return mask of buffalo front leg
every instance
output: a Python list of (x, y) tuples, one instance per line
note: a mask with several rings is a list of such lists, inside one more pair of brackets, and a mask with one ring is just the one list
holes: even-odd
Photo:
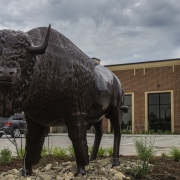
[(91, 155), (90, 157), (90, 161), (92, 161), (96, 159), (100, 143), (103, 135), (102, 120), (102, 119), (96, 123), (93, 124), (93, 125), (95, 129), (95, 136), (94, 143)]
[(30, 175), (33, 173), (32, 170), (32, 165), (34, 165), (38, 163), (40, 158), (40, 155), (42, 150), (43, 142), (44, 144), (45, 134), (46, 132), (48, 127), (42, 125), (37, 123), (30, 118), (30, 117), (26, 115), (27, 129), (26, 140), (25, 153), (23, 161), (24, 161), (25, 166), (22, 172), (22, 175)]
[(76, 161), (77, 165), (77, 173), (75, 173), (75, 176), (79, 174), (85, 175), (85, 166), (89, 164), (88, 148), (87, 143), (86, 137), (87, 133), (87, 126), (86, 122), (85, 122), (83, 117), (79, 116), (73, 116), (71, 120), (69, 118), (67, 124), (69, 137), (72, 142), (75, 154)]

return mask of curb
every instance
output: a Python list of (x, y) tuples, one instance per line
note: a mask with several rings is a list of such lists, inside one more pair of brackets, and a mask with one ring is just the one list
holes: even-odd
[[(176, 137), (180, 137), (180, 135), (175, 135), (171, 134), (167, 135), (159, 134), (122, 134), (121, 137), (126, 137), (124, 138), (129, 137), (127, 138), (136, 137), (146, 137), (144, 136), (153, 137), (171, 137), (169, 136), (174, 137), (172, 136)], [(49, 133), (49, 136), (62, 136), (69, 137), (68, 134), (69, 133)], [(114, 137), (114, 134), (103, 134), (103, 137), (107, 137), (112, 138)], [(87, 137), (95, 137), (95, 134), (89, 134), (88, 132)]]

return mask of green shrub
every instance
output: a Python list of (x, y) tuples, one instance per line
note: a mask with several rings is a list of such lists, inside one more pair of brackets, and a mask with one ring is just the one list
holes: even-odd
[(121, 134), (126, 134), (127, 130), (121, 130)]
[(176, 146), (172, 147), (171, 146), (169, 153), (171, 158), (175, 161), (180, 161), (180, 148), (178, 147), (174, 147)]
[(135, 144), (135, 148), (139, 159), (140, 159), (144, 162), (140, 163), (137, 167), (135, 167), (132, 171), (136, 178), (137, 177), (145, 176), (149, 171), (151, 167), (149, 165), (149, 161), (155, 156), (154, 147), (154, 142), (155, 140), (151, 138), (148, 138), (148, 136), (140, 136), (142, 137), (138, 137), (133, 140)]
[(11, 150), (10, 150), (7, 148), (3, 149), (0, 151), (0, 163), (5, 164), (9, 164), (11, 162), (12, 158), (12, 154)]
[(108, 147), (110, 148), (106, 148), (108, 149), (106, 150), (108, 155), (113, 155), (113, 147)]
[(43, 146), (42, 149), (41, 153), (41, 157), (44, 157), (48, 155), (48, 151), (49, 152), (47, 147), (45, 146)]
[(173, 134), (180, 134), (178, 132), (174, 131)]
[(132, 132), (128, 130), (121, 130), (121, 134), (132, 134)]
[(106, 155), (107, 151), (107, 149), (103, 149), (102, 146), (98, 149), (98, 151), (97, 156), (102, 157), (104, 157)]
[(152, 159), (155, 155), (154, 148), (154, 140), (150, 138), (148, 140), (147, 136), (143, 137), (143, 136), (139, 137), (138, 137), (133, 140), (135, 144), (135, 147), (138, 158), (144, 161), (148, 161)]
[(88, 149), (88, 153), (91, 154), (93, 149), (93, 146), (89, 146)]
[(106, 134), (111, 134), (111, 132), (107, 131)]
[(162, 134), (164, 132), (160, 129), (158, 129), (157, 132), (158, 134)]
[(170, 134), (171, 132), (169, 130), (165, 130), (165, 134)]
[(68, 145), (67, 151), (69, 151), (69, 156), (71, 157), (75, 157), (75, 154), (74, 149), (72, 145), (70, 145), (69, 147)]
[(142, 131), (142, 134), (148, 134), (148, 132), (146, 131)]
[(140, 134), (139, 131), (134, 131), (134, 134)]
[(138, 166), (137, 166), (131, 170), (132, 175), (136, 178), (136, 179), (144, 176), (147, 175), (151, 167), (149, 165), (148, 161), (144, 161), (142, 164), (138, 164)]
[(53, 147), (51, 152), (53, 156), (58, 157), (65, 157), (66, 155), (66, 149), (65, 148), (57, 147)]
[(154, 134), (155, 131), (152, 129), (150, 129), (149, 132), (150, 134)]
[(25, 147), (21, 147), (23, 148), (18, 148), (16, 154), (20, 159), (23, 159), (25, 152)]
[(161, 152), (161, 157), (165, 158), (168, 157), (168, 154), (164, 152), (162, 154)]

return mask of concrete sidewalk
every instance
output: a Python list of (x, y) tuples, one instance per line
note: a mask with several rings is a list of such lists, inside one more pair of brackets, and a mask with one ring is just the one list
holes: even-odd
[[(179, 134), (175, 135), (177, 134), (121, 134), (121, 137), (147, 137), (145, 136), (152, 137), (169, 137), (173, 138), (171, 137), (177, 137), (175, 138), (179, 137), (180, 139), (180, 135)], [(49, 136), (64, 136), (68, 137), (68, 133), (49, 133)], [(115, 134), (103, 134), (103, 137), (112, 137), (113, 139), (114, 135)], [(88, 132), (87, 137), (94, 137), (95, 135), (96, 134), (89, 133)]]

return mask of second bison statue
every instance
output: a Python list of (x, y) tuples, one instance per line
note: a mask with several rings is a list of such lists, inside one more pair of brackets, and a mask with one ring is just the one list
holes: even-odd
[(50, 27), (42, 27), (36, 28), (25, 33), (20, 31), (8, 30), (0, 30), (0, 116), (4, 117), (8, 117), (12, 115), (16, 112), (24, 111), (27, 123), (26, 147), (24, 161), (25, 166), (22, 172), (31, 175), (32, 173), (32, 166), (38, 162), (44, 141), (46, 131), (49, 126), (59, 126), (65, 123), (68, 129), (69, 138), (71, 139), (75, 153), (77, 168), (77, 173), (85, 174), (85, 166), (89, 164), (88, 148), (86, 139), (87, 129), (87, 124), (96, 126), (96, 137), (93, 154), (91, 156), (90, 161), (97, 157), (96, 156), (101, 137), (101, 125), (100, 121), (104, 116), (110, 120), (114, 131), (114, 141), (113, 166), (119, 165), (119, 150), (121, 134), (120, 131), (123, 111), (127, 111), (127, 107), (123, 106), (124, 93), (121, 85), (118, 79), (114, 74), (104, 67), (96, 63), (79, 49), (69, 40), (65, 36)]

